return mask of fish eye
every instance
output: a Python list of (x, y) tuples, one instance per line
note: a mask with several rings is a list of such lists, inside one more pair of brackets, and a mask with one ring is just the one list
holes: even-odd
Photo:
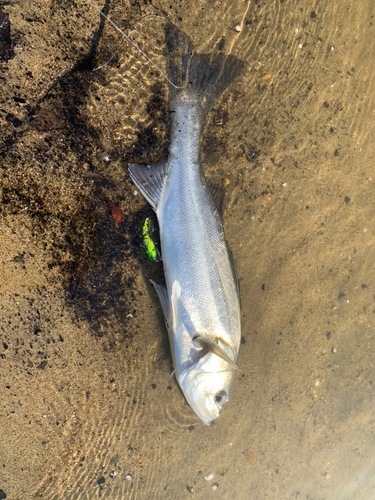
[(219, 392), (215, 395), (215, 401), (218, 403), (222, 402), (224, 399), (224, 403), (225, 402), (227, 398), (227, 394), (226, 391), (223, 390)]

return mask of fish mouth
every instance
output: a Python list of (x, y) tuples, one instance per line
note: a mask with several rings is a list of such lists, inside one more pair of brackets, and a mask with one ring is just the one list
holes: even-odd
[(216, 404), (215, 407), (217, 410), (217, 414), (210, 422), (209, 420), (205, 421), (205, 422), (208, 427), (212, 427), (216, 422), (218, 418), (219, 417), (223, 407), (225, 405), (228, 400), (228, 394), (226, 390), (221, 390), (217, 392), (213, 398)]
[(216, 403), (215, 398), (211, 396), (209, 396), (193, 402), (189, 401), (190, 406), (192, 407), (195, 412), (200, 418), (208, 427), (212, 427), (218, 418), (220, 414), (222, 407)]
[[(186, 399), (191, 407), (204, 424), (210, 427), (215, 423), (219, 416), (223, 407), (228, 400), (228, 388), (214, 384), (215, 380), (210, 380), (210, 376), (214, 376), (214, 373), (210, 373), (197, 371), (194, 366), (187, 369), (178, 376), (178, 381)], [(204, 380), (202, 381), (203, 376)]]

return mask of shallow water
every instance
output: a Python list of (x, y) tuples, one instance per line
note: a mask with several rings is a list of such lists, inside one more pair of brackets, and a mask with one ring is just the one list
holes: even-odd
[[(92, 69), (105, 63), (115, 52), (122, 39), (87, 5), (67, 1), (16, 3), (2, 7), (9, 15), (16, 56), (1, 63), (0, 113), (2, 166), (0, 178), (0, 252), (3, 272), (0, 284), (0, 342), (1, 447), (0, 498), (91, 499), (171, 499), (180, 498), (353, 500), (369, 500), (375, 497), (374, 347), (375, 279), (373, 256), (375, 239), (374, 150), (374, 7), (371, 1), (358, 2), (185, 2), (155, 2), (132, 6), (124, 2), (107, 2), (106, 11), (127, 33), (147, 14), (167, 16), (189, 35), (200, 52), (223, 50), (243, 59), (247, 69), (210, 112), (203, 141), (202, 158), (206, 174), (216, 184), (227, 183), (224, 219), (227, 236), (236, 260), (241, 288), (243, 339), (239, 360), (243, 372), (236, 374), (228, 402), (215, 426), (206, 428), (187, 405), (172, 375), (171, 358), (162, 313), (148, 279), (163, 282), (162, 264), (150, 262), (140, 245), (142, 222), (153, 213), (129, 181), (127, 161), (152, 163), (164, 157), (168, 147), (167, 83), (126, 44), (105, 67), (93, 73)], [(150, 18), (136, 28), (133, 36), (164, 69), (163, 21)], [(104, 196), (122, 209), (126, 221), (118, 225), (113, 221)]]

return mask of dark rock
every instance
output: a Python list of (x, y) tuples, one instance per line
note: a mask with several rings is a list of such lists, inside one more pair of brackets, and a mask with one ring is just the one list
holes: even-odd
[(21, 120), (20, 120), (13, 115), (14, 114), (8, 113), (5, 118), (7, 121), (12, 123), (14, 127), (18, 127), (23, 124), (22, 123)]

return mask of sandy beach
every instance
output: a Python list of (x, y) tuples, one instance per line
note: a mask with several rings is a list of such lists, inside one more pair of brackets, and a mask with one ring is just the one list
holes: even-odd
[[(168, 82), (84, 0), (14, 1), (1, 6), (0, 62), (0, 500), (184, 499), (263, 500), (370, 500), (375, 498), (375, 184), (374, 107), (375, 7), (373, 1), (232, 1), (216, 2), (148, 0), (142, 3), (106, 0), (103, 11), (165, 71), (165, 20), (147, 15), (167, 18), (188, 34), (199, 52), (224, 51), (245, 61), (245, 72), (225, 93), (209, 115), (203, 137), (202, 160), (205, 173), (215, 186), (225, 186), (224, 225), (240, 279), (243, 337), (238, 363), (243, 371), (236, 373), (228, 402), (216, 424), (208, 429), (188, 406), (172, 374), (172, 360), (161, 308), (149, 280), (163, 284), (163, 263), (150, 261), (141, 245), (143, 220), (156, 217), (129, 179), (127, 162), (152, 164), (166, 157), (169, 143)], [(106, 198), (122, 211), (123, 222), (115, 222)]]

